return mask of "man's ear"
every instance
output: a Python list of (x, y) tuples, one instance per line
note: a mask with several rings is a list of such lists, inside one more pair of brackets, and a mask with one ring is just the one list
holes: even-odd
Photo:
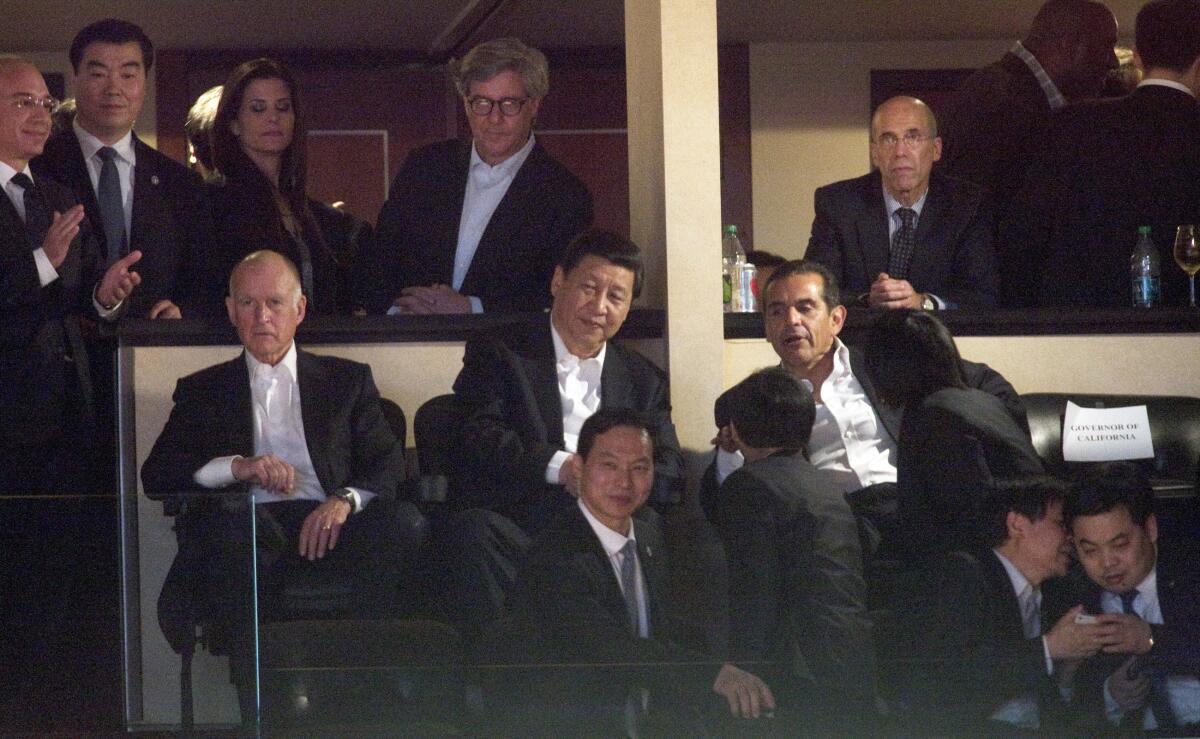
[(1014, 511), (1009, 511), (1006, 516), (1006, 527), (1009, 540), (1015, 541), (1020, 537), (1024, 535), (1028, 519)]

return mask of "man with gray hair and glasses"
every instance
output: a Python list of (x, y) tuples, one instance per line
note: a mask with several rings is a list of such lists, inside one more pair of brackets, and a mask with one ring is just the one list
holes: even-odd
[(379, 215), (374, 243), (360, 266), (368, 310), (401, 314), (468, 313), (541, 310), (550, 306), (549, 283), (559, 257), (573, 237), (592, 223), (592, 198), (583, 184), (544, 150), (531, 130), (550, 83), (545, 55), (512, 37), (485, 42), (449, 65), (471, 132), (471, 140), (450, 140), (415, 150), (409, 155), (393, 183), (388, 198)]

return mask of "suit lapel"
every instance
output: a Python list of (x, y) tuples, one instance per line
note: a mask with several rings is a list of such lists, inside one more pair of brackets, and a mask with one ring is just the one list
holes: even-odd
[[(223, 385), (231, 391), (223, 395), (227, 403), (224, 412), (217, 418), (221, 428), (228, 428), (231, 435), (230, 448), (238, 450), (242, 456), (251, 457), (255, 455), (254, 436), (254, 409), (250, 386), (250, 379), (244, 349), (241, 355), (226, 363), (226, 375)], [(225, 419), (243, 418), (242, 423), (226, 423)]]
[(331, 426), (330, 416), (333, 409), (328, 401), (328, 395), (319, 391), (328, 386), (326, 373), (313, 356), (298, 349), (297, 354), (297, 379), (300, 395), (302, 418), (306, 443), (314, 470), (324, 490), (328, 480), (332, 477), (326, 445), (327, 436), (323, 431)]
[(624, 597), (611, 562), (600, 541), (577, 505), (572, 505), (570, 510), (571, 532), (577, 539), (577, 551), (588, 560), (588, 567), (602, 584), (601, 602), (609, 612), (623, 620), (627, 620)]
[(998, 608), (995, 618), (1000, 627), (999, 637), (1008, 641), (1014, 641), (1013, 636), (1024, 639), (1024, 627), (1020, 605), (1004, 566), (993, 552), (985, 551), (980, 554), (984, 573), (991, 589), (998, 597), (996, 604)]
[(609, 340), (601, 376), (601, 408), (621, 407), (630, 406), (634, 395), (634, 388), (633, 381), (626, 363), (617, 344)]
[[(153, 201), (151, 189), (156, 189), (159, 178), (156, 173), (152, 171), (151, 157), (143, 152), (148, 147), (137, 138), (136, 134), (132, 134), (132, 142), (136, 160), (133, 170), (134, 178), (132, 195), (133, 201), (131, 223), (131, 232), (128, 239), (131, 250), (135, 248), (134, 244), (140, 244), (138, 238), (149, 216), (147, 210)], [(142, 268), (144, 269), (147, 255), (143, 252)]]
[(864, 186), (859, 194), (862, 199), (862, 206), (856, 209), (857, 213), (856, 229), (863, 261), (862, 269), (869, 284), (875, 280), (876, 275), (887, 271), (890, 246), (886, 209), (883, 199), (881, 180), (877, 174), (864, 180)]
[(637, 544), (638, 555), (646, 590), (646, 602), (648, 631), (650, 638), (663, 638), (655, 631), (659, 628), (656, 604), (665, 603), (665, 584), (663, 580), (663, 570), (658, 549), (650, 544), (650, 539), (645, 525), (634, 519), (634, 526)]
[(536, 141), (526, 160), (518, 170), (504, 196), (498, 204), (485, 228), (464, 281), (464, 291), (469, 282), (473, 286), (475, 276), (495, 271), (503, 263), (505, 246), (511, 241), (512, 236), (529, 215), (531, 206), (530, 191), (545, 180), (540, 171), (545, 154)]
[(79, 141), (73, 130), (68, 130), (62, 134), (60, 163), (63, 179), (74, 191), (79, 203), (83, 204), (88, 219), (92, 226), (92, 231), (101, 255), (107, 255), (107, 247), (99, 204), (87, 168)]
[(550, 319), (548, 313), (544, 317), (526, 324), (527, 329), (522, 348), (516, 355), (522, 363), (521, 374), (529, 379), (528, 391), (534, 406), (532, 416), (541, 420), (545, 442), (552, 444), (563, 445), (563, 426), (561, 398), (559, 394), (556, 362), (553, 340), (550, 333)]
[(851, 372), (858, 381), (884, 427), (894, 440), (898, 440), (901, 418), (901, 412), (897, 409), (882, 402), (879, 398), (869, 374), (866, 370), (863, 354), (857, 349), (850, 347), (849, 351), (851, 368)]
[[(445, 210), (431, 217), (443, 219), (448, 249), (429, 250), (436, 263), (431, 273), (452, 276), (454, 271), (454, 263), (457, 247), (459, 230), (471, 160), (472, 142), (468, 139), (465, 143), (458, 145), (453, 154), (454, 160), (450, 171), (451, 177), (449, 182), (445, 183), (447, 198)], [(471, 294), (468, 285), (471, 275), (469, 270), (463, 284), (463, 294)], [(479, 248), (472, 261), (472, 269), (477, 260)], [(481, 249), (486, 238), (486, 232), (480, 243)]]
[(916, 244), (908, 274), (908, 281), (919, 283), (929, 274), (932, 265), (946, 259), (942, 253), (942, 243), (933, 237), (938, 234), (945, 234), (943, 224), (947, 217), (947, 206), (943, 182), (936, 176), (931, 178), (926, 200), (919, 218), (916, 233)]

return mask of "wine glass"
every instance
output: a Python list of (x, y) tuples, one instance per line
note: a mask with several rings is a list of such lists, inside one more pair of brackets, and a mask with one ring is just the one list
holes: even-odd
[(1190, 278), (1190, 304), (1193, 308), (1197, 307), (1195, 276), (1200, 269), (1200, 243), (1197, 239), (1197, 226), (1191, 225), (1180, 225), (1177, 229), (1173, 252), (1174, 259)]

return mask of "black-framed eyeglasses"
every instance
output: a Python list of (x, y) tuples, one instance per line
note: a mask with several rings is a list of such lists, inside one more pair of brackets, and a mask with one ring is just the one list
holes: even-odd
[(909, 149), (914, 148), (933, 137), (915, 132), (909, 132), (898, 138), (895, 134), (887, 133), (878, 137), (876, 144), (887, 150), (895, 149), (902, 141)]
[(30, 94), (23, 94), (19, 93), (12, 95), (11, 101), (13, 106), (19, 109), (29, 109), (40, 107), (51, 113), (59, 106), (60, 102), (52, 96), (36, 97)]
[(498, 105), (502, 115), (506, 117), (513, 117), (520, 113), (529, 98), (504, 98), (496, 100), (481, 96), (475, 96), (467, 99), (468, 107), (475, 116), (484, 117), (489, 116), (493, 108)]

